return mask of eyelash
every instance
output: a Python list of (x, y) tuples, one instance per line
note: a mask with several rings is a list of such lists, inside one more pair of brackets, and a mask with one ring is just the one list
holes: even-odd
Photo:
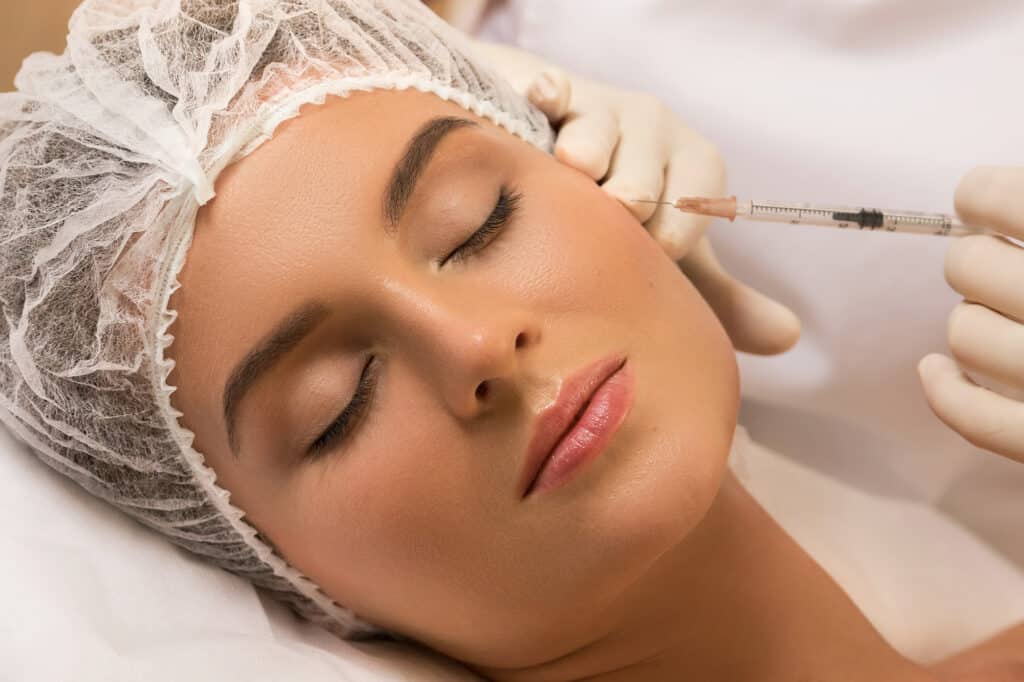
[(378, 363), (375, 357), (371, 356), (364, 367), (356, 390), (351, 400), (341, 413), (311, 445), (309, 449), (309, 455), (311, 459), (317, 459), (327, 453), (336, 443), (341, 441), (348, 435), (364, 416), (377, 384)]
[(448, 261), (460, 262), (479, 251), (493, 241), (494, 235), (504, 227), (505, 227), (515, 214), (519, 206), (521, 195), (519, 191), (502, 186), (497, 202), (491, 213), (481, 226), (463, 243), (441, 261), (440, 265), (444, 266)]
[[(365, 415), (376, 386), (378, 367), (375, 357), (371, 356), (364, 367), (356, 390), (351, 400), (341, 413), (309, 447), (309, 458), (316, 460), (323, 456), (337, 444), (348, 436)], [(493, 210), (486, 220), (472, 235), (441, 262), (442, 266), (450, 260), (460, 262), (481, 250), (493, 241), (495, 234), (507, 225), (518, 209), (522, 193), (502, 186), (499, 197)]]

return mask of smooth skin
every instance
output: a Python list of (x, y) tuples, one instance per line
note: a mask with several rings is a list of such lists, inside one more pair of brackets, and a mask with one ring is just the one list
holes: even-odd
[[(738, 390), (734, 350), (708, 305), (630, 213), (589, 178), (493, 125), (427, 93), (376, 91), (305, 108), (267, 143), (220, 176), (215, 199), (201, 210), (174, 307), (174, 402), (232, 500), (284, 557), (341, 602), (369, 620), (430, 646), (494, 680), (937, 680), (890, 649), (834, 581), (767, 516), (725, 468), (736, 417)], [(633, 407), (609, 447), (562, 488), (520, 500), (514, 489), (535, 419), (569, 373), (597, 358), (626, 353), (637, 378)], [(313, 332), (260, 379), (239, 405), (238, 454), (232, 454), (221, 406), (223, 387), (235, 364), (298, 304), (312, 297), (321, 300), (327, 312)], [(392, 238), (382, 214), (382, 193), (410, 138), (439, 115), (471, 119), (477, 125), (458, 129), (440, 143)], [(371, 407), (349, 438), (317, 460), (306, 457), (307, 445), (349, 400), (368, 355), (381, 363)], [(492, 242), (462, 262), (436, 265), (486, 220), (504, 185), (521, 193), (519, 211)]]

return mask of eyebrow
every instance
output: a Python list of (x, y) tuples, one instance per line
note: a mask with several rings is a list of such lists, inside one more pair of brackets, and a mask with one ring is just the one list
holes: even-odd
[(395, 167), (384, 195), (383, 211), (387, 227), (394, 228), (401, 218), (418, 181), (437, 147), (447, 134), (462, 128), (478, 126), (475, 122), (468, 119), (448, 116), (435, 118), (424, 124), (412, 138), (401, 159)]
[(260, 377), (268, 371), (312, 332), (328, 315), (328, 307), (319, 301), (307, 301), (301, 305), (282, 321), (241, 360), (231, 373), (226, 383), (223, 395), (223, 408), (229, 443), (233, 454), (238, 458), (236, 424), (238, 407), (247, 393)]

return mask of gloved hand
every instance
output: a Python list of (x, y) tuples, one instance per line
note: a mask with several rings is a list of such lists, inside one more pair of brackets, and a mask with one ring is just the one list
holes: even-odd
[(789, 309), (736, 280), (722, 268), (704, 234), (712, 219), (680, 212), (674, 208), (635, 200), (674, 200), (681, 196), (724, 196), (726, 168), (716, 148), (685, 125), (671, 110), (649, 95), (626, 91), (567, 74), (526, 53), (512, 48), (479, 42), (477, 46), (494, 67), (548, 116), (558, 130), (555, 153), (559, 160), (589, 175), (634, 214), (673, 260), (677, 262), (714, 310), (738, 350), (760, 354), (777, 354), (789, 349), (799, 337), (800, 322)]
[[(950, 349), (956, 361), (938, 353), (923, 358), (918, 368), (924, 391), (932, 410), (942, 421), (975, 446), (1024, 462), (1024, 348), (1024, 249), (1004, 238), (986, 235), (972, 235), (955, 241), (948, 251), (945, 268), (947, 282), (966, 299), (954, 309), (949, 319), (948, 336)], [(975, 169), (963, 178), (956, 192), (956, 210), (966, 223), (989, 228), (1015, 239), (1024, 239), (1024, 167), (984, 167)], [(981, 386), (964, 372), (969, 372), (988, 386)]]

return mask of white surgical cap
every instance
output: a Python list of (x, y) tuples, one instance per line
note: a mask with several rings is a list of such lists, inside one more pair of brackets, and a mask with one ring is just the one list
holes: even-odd
[(17, 92), (0, 94), (0, 420), (52, 467), (181, 546), (267, 590), (307, 618), (345, 637), (365, 636), (378, 630), (335, 602), (272, 550), (218, 485), (170, 402), (172, 362), (164, 357), (175, 315), (167, 306), (191, 240), (197, 209), (212, 198), (215, 178), (226, 166), (254, 149), (304, 104), (361, 90), (415, 88), (455, 102), (548, 151), (552, 135), (544, 117), (488, 70), (466, 57), (461, 37), (416, 0), (86, 0), (72, 17), (64, 55), (37, 53), (27, 58), (16, 80)]

